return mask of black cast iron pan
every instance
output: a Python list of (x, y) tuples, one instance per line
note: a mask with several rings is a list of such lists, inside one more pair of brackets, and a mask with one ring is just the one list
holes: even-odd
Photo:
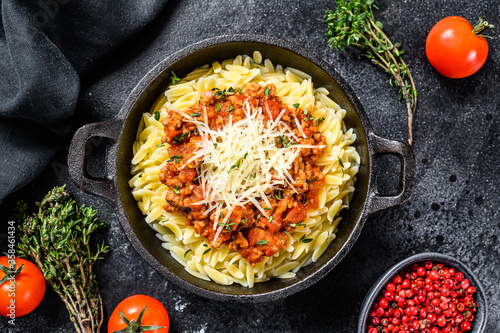
[[(411, 148), (405, 143), (381, 138), (374, 133), (365, 113), (353, 91), (341, 77), (320, 58), (295, 44), (267, 36), (249, 35), (231, 35), (207, 39), (180, 50), (159, 63), (140, 81), (125, 101), (117, 116), (109, 121), (85, 125), (76, 132), (71, 144), (68, 160), (70, 174), (74, 182), (83, 190), (102, 197), (112, 204), (126, 235), (139, 254), (157, 271), (172, 282), (196, 294), (212, 299), (224, 301), (254, 302), (269, 301), (285, 297), (306, 288), (320, 279), (341, 261), (357, 239), (368, 216), (375, 212), (404, 202), (410, 197), (414, 184), (415, 160)], [(349, 209), (343, 212), (343, 218), (336, 238), (317, 262), (302, 268), (295, 278), (285, 280), (277, 279), (257, 284), (251, 289), (237, 285), (225, 286), (201, 280), (191, 275), (171, 257), (155, 236), (155, 231), (147, 226), (128, 185), (132, 155), (132, 147), (141, 115), (149, 111), (153, 104), (170, 82), (171, 71), (182, 77), (198, 66), (235, 57), (240, 54), (252, 55), (255, 50), (262, 52), (263, 59), (269, 59), (275, 64), (297, 68), (312, 76), (315, 87), (324, 86), (331, 92), (331, 97), (347, 111), (345, 121), (348, 128), (353, 128), (357, 134), (356, 148), (362, 160), (355, 186), (356, 190)], [(377, 157), (387, 154), (397, 155), (401, 163), (399, 194), (392, 196), (385, 196), (378, 193), (375, 173)], [(112, 142), (108, 148), (106, 163), (106, 177), (102, 179), (91, 179), (85, 168), (86, 142), (93, 137), (108, 138)]]

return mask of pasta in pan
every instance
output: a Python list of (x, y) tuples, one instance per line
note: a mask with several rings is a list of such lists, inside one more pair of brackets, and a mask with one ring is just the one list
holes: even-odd
[[(150, 111), (143, 114), (133, 148), (133, 155), (129, 185), (141, 211), (145, 214), (145, 221), (155, 230), (165, 249), (191, 274), (201, 279), (225, 285), (237, 283), (250, 288), (256, 283), (266, 281), (272, 278), (293, 278), (300, 268), (317, 260), (335, 238), (335, 234), (340, 221), (339, 212), (347, 207), (354, 191), (354, 185), (360, 162), (360, 158), (353, 145), (357, 135), (351, 129), (347, 129), (343, 121), (346, 111), (328, 97), (329, 91), (322, 87), (314, 88), (311, 76), (297, 69), (274, 64), (268, 59), (264, 60), (258, 51), (251, 56), (245, 55), (197, 68), (179, 81), (169, 86)], [(308, 209), (304, 219), (299, 223), (290, 223), (294, 228), (287, 227), (285, 240), (280, 249), (268, 256), (261, 255), (258, 259), (253, 261), (241, 251), (237, 251), (231, 244), (219, 241), (218, 247), (212, 246), (221, 232), (232, 232), (229, 215), (214, 224), (214, 234), (218, 223), (218, 232), (211, 238), (203, 237), (194, 226), (186, 222), (186, 215), (164, 208), (172, 204), (167, 199), (173, 188), (165, 184), (163, 172), (166, 163), (183, 156), (170, 156), (169, 143), (165, 143), (163, 120), (169, 117), (170, 109), (181, 114), (186, 113), (203, 98), (203, 93), (209, 91), (229, 91), (234, 92), (233, 88), (245, 88), (252, 84), (274, 88), (272, 92), (285, 105), (305, 112), (309, 121), (323, 137), (321, 154), (314, 162), (321, 172), (324, 181), (317, 191), (317, 209)], [(200, 122), (190, 118), (193, 123), (201, 129), (203, 115), (199, 114)], [(298, 145), (296, 151), (317, 146)], [(299, 135), (306, 137), (301, 126), (297, 126)], [(213, 212), (220, 209), (213, 206)], [(292, 188), (293, 179), (289, 183)]]

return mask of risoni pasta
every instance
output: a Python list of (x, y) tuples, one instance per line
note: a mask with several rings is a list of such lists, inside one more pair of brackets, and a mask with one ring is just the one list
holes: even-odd
[[(343, 119), (346, 113), (337, 103), (328, 97), (329, 91), (322, 87), (314, 88), (311, 76), (295, 68), (285, 68), (266, 59), (257, 51), (251, 56), (245, 55), (197, 68), (176, 83), (169, 86), (150, 111), (143, 114), (137, 132), (136, 140), (133, 146), (133, 156), (131, 170), (132, 176), (129, 182), (134, 197), (145, 216), (145, 220), (156, 232), (164, 248), (170, 252), (171, 256), (191, 274), (201, 279), (225, 285), (237, 283), (250, 288), (256, 283), (266, 281), (272, 278), (292, 279), (300, 268), (317, 260), (335, 238), (335, 234), (340, 221), (339, 212), (347, 207), (354, 191), (354, 185), (361, 158), (353, 146), (356, 136), (352, 129), (346, 128)], [(242, 255), (224, 243), (218, 248), (212, 247), (207, 239), (196, 233), (194, 226), (186, 226), (185, 217), (178, 213), (169, 213), (164, 210), (168, 186), (160, 181), (161, 168), (170, 158), (167, 144), (162, 142), (164, 127), (161, 122), (166, 117), (168, 109), (175, 109), (184, 113), (196, 104), (203, 92), (217, 88), (221, 90), (237, 87), (244, 87), (252, 82), (260, 85), (273, 84), (276, 88), (276, 95), (286, 105), (308, 110), (318, 129), (325, 139), (325, 146), (322, 154), (315, 162), (320, 168), (325, 184), (318, 192), (319, 209), (307, 211), (307, 217), (288, 234), (285, 246), (276, 253), (252, 265)]]

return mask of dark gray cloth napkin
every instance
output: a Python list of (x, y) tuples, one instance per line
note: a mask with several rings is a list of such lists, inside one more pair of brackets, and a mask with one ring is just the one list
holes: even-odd
[(97, 73), (93, 72), (101, 59), (117, 47), (126, 43), (128, 38), (137, 34), (156, 18), (168, 0), (117, 0), (113, 1), (91, 0), (82, 1), (76, 0), (0, 0), (0, 203), (9, 194), (20, 188), (39, 174), (49, 163), (58, 149), (67, 145), (73, 132), (72, 121), (81, 88), (82, 76), (89, 84)]

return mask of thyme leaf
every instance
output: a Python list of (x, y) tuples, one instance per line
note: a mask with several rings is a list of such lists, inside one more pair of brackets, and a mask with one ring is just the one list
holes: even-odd
[(184, 157), (182, 156), (184, 155), (175, 155), (171, 157), (166, 161), (168, 162), (177, 161), (175, 162), (180, 163), (180, 158)]
[(154, 111), (154, 119), (157, 121), (161, 120), (160, 119), (160, 112), (158, 111)]
[(343, 179), (345, 173), (344, 169), (344, 165), (342, 160), (339, 156), (338, 160), (341, 167), (341, 175)]
[(181, 79), (177, 77), (177, 76), (172, 70), (171, 72), (172, 76), (170, 77), (171, 79), (172, 85), (176, 85)]
[(89, 242), (91, 234), (100, 229), (106, 227), (106, 221), (99, 221), (95, 218), (97, 211), (91, 207), (77, 205), (66, 190), (64, 186), (54, 187), (38, 204), (37, 212), (28, 215), (28, 204), (19, 201), (15, 209), (15, 216), (20, 220), (17, 247), (17, 256), (31, 260), (35, 263), (53, 289), (61, 298), (67, 307), (71, 320), (74, 324), (77, 332), (95, 332), (99, 332), (103, 321), (103, 315), (101, 310), (103, 306), (95, 271), (92, 266), (98, 260), (103, 258), (103, 254), (109, 251), (109, 247), (102, 244), (96, 246), (94, 253)]
[(267, 98), (268, 97), (270, 93), (270, 89), (266, 86), (264, 90), (264, 94)]
[(180, 194), (179, 187), (180, 189), (180, 185), (177, 185), (172, 188), (172, 189), (175, 194), (179, 195)]
[(176, 136), (173, 137), (173, 141), (176, 145), (177, 144), (179, 143), (189, 135), (189, 132), (184, 132), (180, 137)]
[(383, 24), (375, 19), (372, 8), (378, 9), (374, 3), (374, 0), (336, 0), (336, 11), (328, 10), (325, 12), (324, 21), (327, 25), (327, 31), (326, 36), (332, 49), (336, 46), (340, 51), (345, 51), (345, 47), (361, 49), (362, 55), (370, 60), (373, 64), (378, 66), (390, 75), (390, 81), (391, 85), (399, 86), (399, 98), (405, 100), (408, 114), (408, 141), (411, 146), (413, 141), (412, 126), (413, 117), (416, 110), (417, 102), (417, 93), (413, 79), (407, 64), (403, 61), (402, 56), (405, 51), (400, 50), (400, 43), (392, 43), (383, 30)]
[(299, 242), (308, 243), (312, 241), (314, 240), (311, 238), (305, 238), (305, 234), (300, 238)]

